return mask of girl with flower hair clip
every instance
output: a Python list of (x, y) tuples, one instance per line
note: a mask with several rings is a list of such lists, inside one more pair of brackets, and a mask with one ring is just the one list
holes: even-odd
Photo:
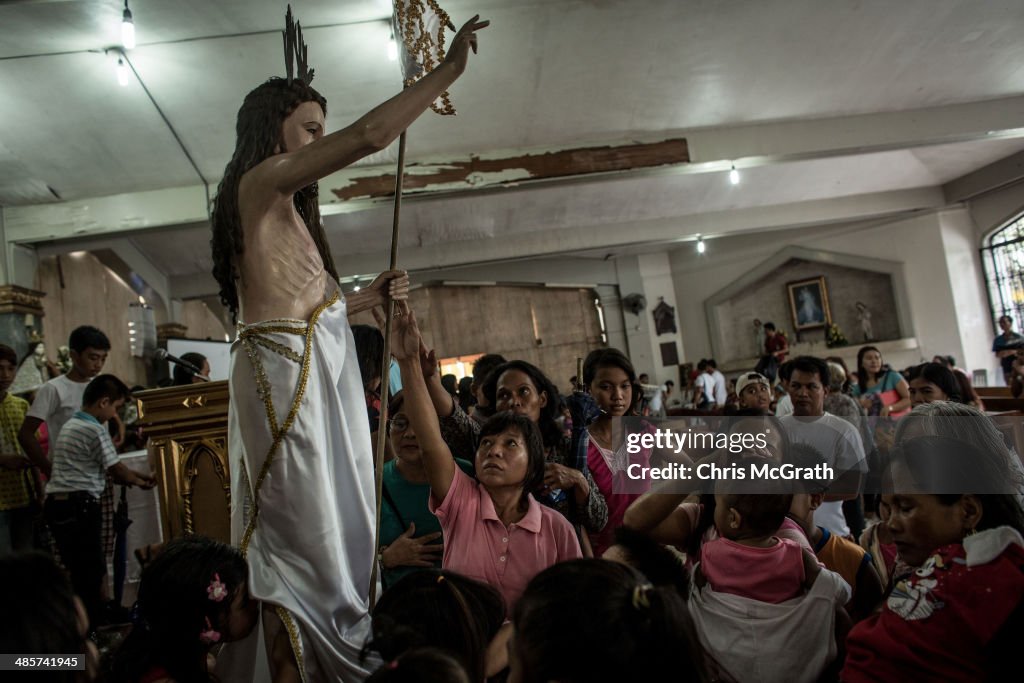
[(138, 600), (133, 610), (133, 628), (113, 661), (112, 680), (140, 683), (206, 683), (213, 680), (214, 651), (220, 644), (245, 638), (255, 628), (259, 605), (249, 594), (247, 582), (248, 566), (236, 548), (202, 537), (194, 536), (173, 540), (143, 571)]

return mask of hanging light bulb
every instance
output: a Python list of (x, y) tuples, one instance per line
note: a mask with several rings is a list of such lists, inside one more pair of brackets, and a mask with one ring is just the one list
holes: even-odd
[(696, 246), (698, 254), (705, 254), (706, 246), (702, 238), (698, 234), (697, 241), (697, 246)]
[(130, 81), (129, 69), (125, 63), (123, 57), (119, 57), (116, 69), (118, 82), (122, 86), (127, 86)]
[(128, 0), (125, 0), (125, 4), (122, 19), (122, 44), (124, 48), (130, 50), (136, 48), (135, 32), (135, 28), (132, 14), (128, 6)]
[(393, 32), (389, 39), (387, 49), (387, 55), (389, 61), (396, 61), (398, 57), (398, 49), (396, 41)]
[(734, 164), (733, 164), (730, 171), (729, 176), (730, 183), (733, 185), (739, 184), (740, 180), (740, 175)]
[(357, 284), (354, 288), (355, 293), (356, 292), (359, 292), (361, 289), (362, 288), (358, 285)]

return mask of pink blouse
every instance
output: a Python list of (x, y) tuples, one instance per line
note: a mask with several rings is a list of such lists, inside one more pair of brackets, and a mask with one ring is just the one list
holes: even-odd
[(446, 497), (439, 505), (431, 495), (429, 506), (440, 522), (444, 537), (443, 567), (491, 585), (502, 593), (508, 614), (531, 579), (542, 570), (558, 562), (583, 557), (573, 528), (563, 515), (552, 509), (541, 505), (530, 494), (528, 511), (521, 520), (506, 527), (497, 515), (491, 498), (486, 489), (457, 467), (454, 479)]

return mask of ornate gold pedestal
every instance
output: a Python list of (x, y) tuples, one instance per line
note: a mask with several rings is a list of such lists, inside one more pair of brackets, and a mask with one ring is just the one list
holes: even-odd
[(226, 543), (230, 542), (230, 474), (227, 447), (228, 381), (220, 381), (145, 391), (135, 394), (139, 408), (139, 423), (149, 437), (148, 450), (158, 476), (163, 530), (165, 540), (191, 534), (200, 534)]

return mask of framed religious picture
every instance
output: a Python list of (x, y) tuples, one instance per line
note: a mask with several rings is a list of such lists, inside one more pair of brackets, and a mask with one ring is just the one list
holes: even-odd
[(824, 275), (819, 277), (787, 283), (788, 297), (794, 329), (798, 332), (811, 329), (824, 327), (831, 324), (831, 315), (826, 284)]

